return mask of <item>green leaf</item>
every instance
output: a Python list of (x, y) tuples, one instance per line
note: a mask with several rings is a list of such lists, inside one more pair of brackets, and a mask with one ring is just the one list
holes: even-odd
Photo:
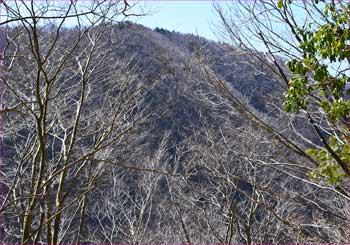
[(281, 9), (283, 8), (283, 0), (279, 0), (278, 3), (278, 8)]

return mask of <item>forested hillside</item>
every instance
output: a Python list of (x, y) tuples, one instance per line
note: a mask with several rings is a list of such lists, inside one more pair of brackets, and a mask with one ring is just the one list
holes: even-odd
[[(326, 119), (319, 120), (317, 126), (325, 130), (321, 132), (315, 130), (315, 122), (299, 114), (285, 112), (285, 102), (292, 87), (285, 83), (278, 72), (284, 72), (286, 79), (294, 79), (296, 71), (285, 66), (290, 57), (263, 52), (252, 52), (244, 46), (212, 41), (190, 34), (184, 34), (159, 28), (153, 30), (129, 21), (111, 21), (111, 15), (126, 14), (122, 10), (94, 2), (86, 15), (93, 14), (88, 24), (66, 27), (56, 23), (41, 25), (37, 10), (27, 10), (33, 15), (26, 20), (11, 16), (18, 25), (2, 25), (3, 45), (2, 51), (3, 71), (2, 111), (3, 129), (1, 180), (2, 189), (1, 208), (1, 239), (4, 244), (160, 244), (169, 243), (204, 244), (331, 243), (345, 243), (350, 241), (349, 230), (350, 193), (348, 181), (341, 171), (334, 177), (335, 172), (321, 170), (323, 158), (314, 151), (323, 149), (324, 140), (332, 130)], [(312, 116), (320, 112), (312, 102), (310, 108), (302, 107)], [(66, 13), (77, 11), (72, 0)], [(276, 6), (276, 10), (287, 5)]]

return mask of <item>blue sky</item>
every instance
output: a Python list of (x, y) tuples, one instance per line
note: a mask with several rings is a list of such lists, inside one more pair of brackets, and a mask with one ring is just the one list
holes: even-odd
[[(153, 29), (157, 27), (179, 32), (197, 34), (212, 40), (218, 40), (214, 33), (214, 23), (217, 23), (216, 15), (213, 10), (213, 2), (209, 0), (137, 0), (127, 0), (130, 5), (135, 5), (131, 12), (136, 13), (146, 12), (146, 15), (141, 17), (129, 17), (128, 20), (144, 25)], [(71, 19), (67, 21), (67, 25), (75, 25), (75, 19)], [(26, 15), (26, 8), (22, 7), (22, 15)], [(64, 1), (55, 0), (60, 4), (64, 4)], [(1, 15), (7, 15), (2, 10)], [(41, 1), (38, 1), (38, 7), (39, 8)], [(4, 20), (7, 17), (2, 16)], [(22, 4), (26, 4), (25, 0)], [(80, 2), (84, 5), (84, 1)]]
[(163, 1), (146, 1), (134, 2), (138, 5), (136, 9), (141, 8), (145, 10), (148, 14), (147, 16), (130, 19), (133, 21), (151, 28), (160, 27), (172, 31), (176, 31), (184, 33), (193, 33), (216, 41), (217, 39), (213, 32), (216, 19), (213, 9), (213, 3), (210, 1), (183, 1), (165, 0)]

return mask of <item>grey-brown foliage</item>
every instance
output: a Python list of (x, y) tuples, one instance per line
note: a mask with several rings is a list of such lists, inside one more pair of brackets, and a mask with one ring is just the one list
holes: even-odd
[[(325, 184), (313, 183), (305, 176), (312, 164), (290, 144), (296, 142), (301, 151), (311, 142), (305, 143), (300, 135), (312, 139), (314, 134), (297, 118), (292, 118), (280, 111), (281, 97), (284, 87), (262, 61), (227, 44), (220, 44), (192, 35), (186, 35), (161, 29), (152, 30), (129, 22), (114, 22), (116, 15), (127, 15), (123, 1), (118, 4), (107, 2), (91, 2), (90, 11), (82, 16), (91, 16), (89, 21), (75, 27), (65, 27), (56, 24), (38, 25), (42, 13), (33, 10), (29, 18), (22, 19), (11, 15), (10, 11), (20, 11), (13, 5), (7, 6), (15, 26), (4, 25), (3, 72), (3, 146), (4, 154), (1, 177), (3, 187), (1, 212), (4, 243), (92, 243), (96, 244), (143, 243), (295, 243), (307, 242), (339, 243), (348, 241), (349, 197), (339, 190)], [(60, 9), (76, 11), (76, 2), (71, 2)], [(281, 134), (270, 133), (270, 127)], [(49, 3), (42, 4), (50, 9), (53, 5)], [(20, 4), (31, 6), (34, 1)]]

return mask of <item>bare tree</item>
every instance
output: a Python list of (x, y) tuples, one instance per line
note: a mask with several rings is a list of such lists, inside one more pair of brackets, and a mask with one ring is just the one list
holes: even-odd
[[(190, 66), (201, 68), (197, 81), (203, 84), (204, 89), (199, 92), (203, 101), (227, 110), (227, 119), (236, 113), (243, 117), (253, 130), (242, 129), (245, 139), (236, 141), (227, 148), (228, 156), (234, 156), (234, 160), (223, 158), (226, 156), (220, 148), (228, 144), (229, 139), (238, 138), (237, 125), (233, 124), (229, 128), (236, 136), (232, 138), (223, 133), (221, 138), (217, 139), (215, 134), (206, 133), (196, 146), (207, 140), (210, 147), (198, 150), (198, 160), (191, 160), (190, 172), (194, 172), (201, 179), (213, 175), (227, 180), (226, 186), (231, 185), (233, 190), (246, 197), (241, 206), (233, 202), (228, 206), (231, 213), (222, 213), (221, 216), (230, 217), (227, 234), (214, 228), (221, 227), (218, 222), (220, 215), (209, 218), (206, 227), (216, 239), (209, 242), (228, 243), (227, 237), (235, 242), (253, 243), (294, 242), (306, 241), (337, 242), (349, 240), (344, 229), (348, 223), (346, 215), (349, 211), (349, 186), (348, 177), (335, 185), (327, 183), (327, 176), (317, 171), (317, 181), (309, 178), (314, 169), (321, 165), (319, 161), (304, 150), (310, 146), (320, 149), (324, 147), (332, 154), (326, 135), (336, 136), (340, 129), (346, 132), (326, 119), (325, 113), (314, 108), (303, 111), (303, 115), (293, 116), (283, 112), (281, 100), (273, 106), (280, 114), (271, 117), (252, 108), (247, 100), (241, 96), (231, 84), (215, 72), (212, 65), (205, 55), (205, 47), (201, 47), (198, 57), (194, 58)], [(319, 25), (328, 20), (315, 2), (295, 2), (285, 8), (280, 9), (275, 1), (256, 1), (251, 3), (241, 2), (232, 3), (231, 8), (223, 8), (216, 4), (216, 11), (221, 19), (222, 33), (234, 46), (226, 46), (228, 51), (242, 58), (234, 61), (239, 70), (239, 64), (247, 64), (255, 73), (268, 75), (279, 84), (280, 96), (288, 88), (291, 75), (284, 66), (284, 61), (291, 58), (300, 58), (303, 54), (299, 47), (298, 39), (302, 38), (297, 31), (299, 26), (307, 25), (312, 18)], [(223, 200), (215, 201), (229, 192), (220, 190), (215, 181), (211, 190), (196, 186), (189, 193), (198, 192), (200, 197), (213, 205), (204, 210), (201, 217), (208, 217), (206, 210), (216, 210), (212, 207), (222, 208)], [(236, 166), (245, 166), (245, 169), (235, 168), (236, 173), (231, 173), (227, 166), (229, 162), (240, 162)], [(187, 197), (182, 200), (192, 200), (192, 207), (198, 207), (199, 196), (192, 199)], [(303, 23), (295, 13), (300, 10), (306, 15)], [(251, 145), (244, 145), (249, 141), (259, 145), (264, 149), (256, 149)], [(263, 138), (258, 139), (256, 129), (262, 129)], [(247, 189), (240, 187), (237, 183), (247, 183)], [(312, 127), (315, 132), (309, 131), (299, 132)], [(193, 236), (197, 239), (198, 230)], [(219, 152), (213, 154), (209, 149)], [(216, 193), (212, 198), (209, 193)], [(263, 225), (269, 223), (269, 228)], [(210, 164), (217, 163), (218, 167)], [(226, 118), (223, 114), (219, 118)], [(202, 156), (207, 152), (209, 156)], [(262, 219), (266, 223), (259, 223)], [(263, 147), (266, 142), (267, 148)]]
[[(259, 60), (266, 64), (265, 70), (276, 75), (276, 81), (283, 84), (285, 94), (284, 107), (288, 110), (300, 111), (299, 117), (303, 117), (305, 122), (314, 130), (314, 137), (310, 139), (310, 134), (302, 137), (307, 143), (315, 144), (312, 146), (321, 156), (321, 152), (330, 155), (327, 165), (310, 151), (306, 154), (316, 159), (315, 170), (309, 173), (313, 178), (328, 182), (348, 189), (349, 177), (348, 163), (342, 159), (342, 154), (333, 149), (337, 143), (342, 148), (347, 148), (347, 113), (335, 121), (334, 117), (324, 105), (328, 105), (332, 108), (335, 104), (347, 101), (347, 85), (349, 60), (345, 57), (340, 57), (337, 61), (315, 53), (315, 58), (312, 62), (322, 67), (328, 76), (322, 90), (312, 90), (319, 85), (318, 71), (303, 71), (305, 74), (304, 78), (310, 81), (300, 92), (292, 92), (297, 85), (297, 77), (292, 77), (292, 73), (288, 71), (284, 63), (286, 60), (290, 71), (293, 62), (303, 61), (309, 57), (306, 45), (316, 47), (311, 36), (320, 35), (322, 40), (321, 30), (329, 25), (338, 26), (337, 30), (328, 33), (335, 38), (342, 38), (341, 30), (343, 29), (343, 24), (336, 22), (337, 15), (341, 16), (343, 10), (349, 7), (342, 1), (334, 1), (324, 4), (317, 1), (304, 2), (292, 1), (254, 1), (248, 4), (240, 2), (224, 7), (216, 4), (216, 11), (222, 23), (222, 35), (236, 46), (241, 48), (236, 51), (255, 58), (247, 60), (253, 66), (254, 60)], [(299, 96), (303, 97), (302, 93), (307, 90), (313, 91), (306, 95), (304, 100), (305, 106), (292, 108), (294, 99)], [(329, 176), (322, 169), (331, 169), (330, 165), (335, 169), (333, 173), (339, 177)], [(343, 78), (340, 85), (336, 83)]]
[[(155, 33), (158, 50), (152, 49), (152, 56), (161, 72), (144, 75), (133, 57), (117, 56), (124, 47), (121, 28), (117, 28), (117, 22), (134, 13), (126, 1), (72, 1), (68, 3), (24, 1), (3, 2), (2, 22), (4, 41), (2, 53), (3, 73), (3, 140), (4, 154), (1, 178), (3, 188), (1, 210), (3, 219), (4, 243), (42, 243), (46, 244), (71, 243), (228, 243), (299, 243), (303, 242), (342, 243), (349, 241), (349, 190), (347, 181), (337, 186), (311, 181), (307, 175), (319, 163), (304, 151), (307, 146), (320, 147), (319, 141), (304, 133), (304, 117), (292, 117), (281, 110), (280, 92), (288, 86), (284, 81), (290, 77), (283, 65), (284, 58), (301, 55), (293, 39), (282, 37), (274, 31), (275, 21), (289, 21), (287, 28), (290, 32), (300, 24), (288, 9), (281, 13), (277, 3), (268, 1), (235, 4), (235, 15), (241, 22), (231, 21), (220, 7), (216, 7), (224, 28), (224, 32), (236, 46), (224, 45), (234, 58), (231, 73), (239, 75), (246, 73), (262, 75), (281, 84), (275, 98), (269, 98), (273, 111), (264, 113), (251, 106), (251, 102), (236, 90), (245, 86), (241, 83), (235, 87), (218, 74), (206, 53), (206, 47), (195, 43), (191, 50), (178, 56), (181, 47), (163, 46), (163, 40)], [(186, 121), (174, 112), (169, 128), (163, 132), (155, 122), (176, 106), (189, 114)], [(299, 7), (308, 12), (313, 3), (298, 2)], [(165, 94), (151, 99), (149, 95), (160, 90)], [(167, 81), (166, 86), (153, 90), (159, 81)], [(322, 114), (314, 111), (311, 118), (322, 118)], [(259, 39), (265, 54), (257, 47)], [(191, 104), (191, 111), (183, 109), (187, 104)], [(323, 122), (316, 126), (328, 130)], [(241, 33), (241, 26), (247, 29)]]
[(230, 120), (221, 126), (219, 135), (210, 127), (196, 133), (188, 141), (178, 148), (178, 155), (183, 155), (181, 160), (178, 164), (184, 172), (184, 179), (169, 180), (173, 206), (174, 220), (178, 220), (180, 234), (187, 243), (241, 243), (252, 244), (259, 243), (317, 242), (345, 242), (349, 238), (345, 235), (348, 221), (347, 214), (349, 210), (348, 201), (346, 197), (341, 198), (334, 189), (312, 183), (304, 176), (308, 169), (285, 161), (281, 154), (288, 154), (288, 150), (276, 146), (271, 138), (264, 130), (258, 129), (252, 124), (238, 126)]
[(2, 111), (4, 122), (4, 141), (5, 154), (2, 172), (4, 198), (1, 207), (1, 213), (4, 217), (5, 243), (48, 243), (55, 244), (68, 241), (80, 243), (87, 203), (90, 194), (98, 186), (105, 182), (105, 172), (111, 164), (118, 165), (117, 152), (126, 136), (137, 129), (150, 118), (142, 104), (143, 97), (153, 85), (152, 81), (143, 82), (142, 77), (136, 76), (131, 63), (124, 60), (115, 60), (114, 54), (121, 41), (112, 25), (132, 11), (130, 5), (124, 1), (74, 1), (64, 4), (54, 2), (14, 1), (2, 3), (4, 38), (3, 60), (4, 70), (2, 79), (4, 84), (3, 97), (5, 107)]
[[(136, 167), (131, 172), (113, 167), (106, 176), (107, 183), (106, 187), (94, 193), (94, 196), (98, 198), (91, 203), (89, 212), (87, 211), (89, 219), (98, 224), (97, 227), (92, 225), (90, 234), (86, 241), (94, 243), (108, 243), (113, 244), (120, 242), (136, 244), (162, 242), (167, 238), (156, 229), (157, 225), (160, 220), (164, 220), (164, 213), (159, 214), (157, 210), (162, 204), (161, 196), (163, 196), (161, 183), (163, 176), (169, 176), (169, 178), (175, 178), (180, 177), (180, 175), (168, 173), (167, 160), (167, 147), (169, 134), (166, 134), (159, 147), (155, 152), (152, 157), (146, 155), (150, 155), (143, 150), (139, 151), (142, 156), (133, 155), (132, 161), (141, 162), (143, 164), (135, 164)], [(159, 234), (162, 239), (157, 240)]]

